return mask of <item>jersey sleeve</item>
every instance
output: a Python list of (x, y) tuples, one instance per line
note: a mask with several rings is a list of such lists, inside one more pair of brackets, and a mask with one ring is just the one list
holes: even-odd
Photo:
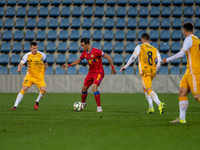
[(26, 63), (28, 59), (28, 54), (26, 53), (22, 58), (21, 62)]
[(48, 62), (46, 60), (46, 56), (43, 52), (42, 54), (43, 59), (43, 63), (44, 63)]
[(183, 45), (181, 49), (181, 51), (184, 51), (185, 52), (189, 50), (192, 46), (193, 42), (191, 36), (189, 36), (185, 38)]
[(141, 46), (142, 45), (138, 45), (138, 47), (137, 45), (133, 53), (134, 54), (137, 56), (140, 54)]
[(106, 54), (104, 52), (98, 49), (96, 51), (97, 55), (102, 57)]
[(80, 57), (81, 61), (82, 60), (85, 58), (83, 52), (82, 53)]

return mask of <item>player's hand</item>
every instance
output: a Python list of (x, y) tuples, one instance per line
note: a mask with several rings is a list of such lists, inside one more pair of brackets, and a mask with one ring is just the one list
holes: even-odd
[(19, 69), (18, 67), (17, 72), (20, 73), (22, 69), (20, 67)]
[(115, 74), (117, 73), (116, 69), (112, 69), (112, 73)]
[(122, 67), (119, 72), (126, 70), (124, 69), (126, 68)]
[(167, 61), (165, 57), (162, 61), (162, 65), (165, 63), (167, 63)]
[(70, 66), (66, 65), (62, 65), (62, 69), (68, 68)]

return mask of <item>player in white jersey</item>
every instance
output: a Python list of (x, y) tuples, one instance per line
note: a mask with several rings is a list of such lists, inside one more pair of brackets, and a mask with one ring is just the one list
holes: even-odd
[(187, 22), (183, 24), (183, 34), (185, 35), (185, 39), (182, 47), (180, 51), (176, 54), (168, 58), (165, 58), (162, 60), (162, 64), (181, 58), (186, 54), (187, 58), (187, 67), (186, 72), (183, 77), (180, 84), (179, 95), (179, 118), (176, 119), (172, 121), (169, 122), (172, 123), (186, 123), (186, 113), (188, 105), (188, 101), (187, 94), (191, 91), (192, 91), (193, 97), (198, 101), (200, 101), (200, 42), (199, 38), (194, 35), (193, 36), (194, 30), (194, 25), (191, 23)]

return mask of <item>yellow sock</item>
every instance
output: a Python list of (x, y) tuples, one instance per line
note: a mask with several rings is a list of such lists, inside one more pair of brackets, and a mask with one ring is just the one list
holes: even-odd
[(25, 93), (25, 91), (21, 90), (20, 92), (23, 96)]

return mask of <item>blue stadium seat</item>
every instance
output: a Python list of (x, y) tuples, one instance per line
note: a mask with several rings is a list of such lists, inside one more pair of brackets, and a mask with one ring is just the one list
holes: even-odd
[(0, 3), (0, 5), (5, 5), (6, 4), (6, 0), (1, 0)]
[(55, 60), (54, 54), (46, 54), (46, 60), (48, 64), (52, 64), (56, 61)]
[(200, 15), (200, 7), (196, 7), (195, 12), (195, 17), (199, 17)]
[(3, 34), (2, 40), (11, 40), (12, 38), (12, 31), (10, 30), (5, 30), (4, 29)]
[(25, 40), (34, 40), (35, 36), (34, 30), (27, 30), (25, 34)]
[(110, 7), (108, 6), (106, 10), (106, 17), (114, 17), (115, 15), (115, 7)]
[(136, 38), (136, 34), (135, 30), (128, 30), (127, 33), (126, 40), (135, 40)]
[(186, 22), (190, 22), (193, 23), (193, 19), (191, 18), (185, 18), (184, 23)]
[(171, 24), (171, 22), (169, 18), (163, 18), (161, 22), (161, 27), (162, 29), (169, 28), (170, 28)]
[(57, 57), (56, 64), (65, 64), (66, 62), (66, 55), (64, 54), (58, 54)]
[(47, 40), (56, 40), (57, 38), (57, 31), (55, 30), (49, 30)]
[(91, 34), (90, 30), (83, 30), (82, 33), (82, 38), (86, 38), (90, 39), (91, 38)]
[[(133, 54), (126, 54), (125, 59), (125, 63), (127, 63), (130, 58), (132, 55)], [(133, 61), (133, 63), (134, 63), (134, 62)]]
[(7, 0), (7, 5), (16, 5), (17, 1), (18, 0)]
[(93, 5), (94, 4), (94, 0), (85, 0), (85, 5)]
[(116, 24), (116, 28), (125, 28), (126, 24), (126, 22), (124, 18), (118, 18)]
[(4, 16), (9, 17), (14, 17), (15, 15), (15, 8), (13, 7), (7, 7), (6, 11), (6, 15)]
[(147, 5), (151, 2), (149, 0), (140, 0), (140, 5)]
[(171, 52), (177, 52), (181, 50), (181, 46), (180, 42), (173, 42), (171, 46)]
[(150, 33), (150, 39), (153, 40), (158, 40), (159, 39), (159, 35), (158, 30), (151, 30)]
[(53, 67), (52, 66), (48, 66), (45, 72), (46, 75), (51, 75), (55, 72), (53, 72)]
[(182, 24), (182, 20), (179, 18), (174, 18), (173, 22), (172, 23), (172, 28), (179, 28), (177, 29), (181, 28)]
[(68, 31), (69, 30), (60, 30), (59, 39), (60, 40), (67, 40), (69, 36)]
[(3, 22), (1, 18), (0, 21), (0, 29), (3, 25)]
[(195, 35), (196, 36), (199, 38), (200, 38), (200, 30), (196, 30)]
[(195, 28), (198, 28), (199, 30), (200, 26), (200, 19), (198, 17), (195, 21)]
[(59, 7), (52, 7), (50, 11), (50, 17), (58, 17), (60, 13)]
[(3, 66), (4, 67), (0, 66), (0, 74), (7, 74), (8, 72), (7, 67)]
[(173, 0), (162, 0), (162, 5), (171, 5), (172, 1)]
[(114, 19), (112, 18), (107, 18), (105, 22), (105, 28), (113, 28), (115, 25)]
[(168, 58), (170, 56), (167, 54), (161, 54), (161, 59)]
[(139, 0), (129, 0), (129, 5), (137, 5), (139, 2)]
[(79, 50), (79, 46), (77, 42), (70, 42), (69, 48), (69, 52), (77, 52)]
[(56, 43), (54, 42), (48, 42), (47, 45), (46, 52), (55, 52), (56, 50)]
[(104, 8), (102, 7), (96, 7), (95, 10), (95, 17), (102, 17), (104, 14)]
[(183, 0), (173, 0), (173, 5), (182, 5), (183, 4)]
[(135, 28), (137, 27), (137, 20), (134, 18), (130, 18), (128, 21), (127, 28), (132, 28), (130, 29)]
[(171, 67), (170, 74), (180, 74), (180, 68), (178, 67), (173, 66), (175, 67)]
[(105, 4), (105, 0), (96, 0), (96, 5), (104, 5)]
[(170, 34), (169, 30), (163, 30), (161, 31), (160, 40), (164, 40), (168, 41), (170, 38)]
[(17, 11), (17, 17), (25, 17), (26, 15), (26, 8), (24, 7), (19, 7)]
[(187, 58), (185, 54), (182, 59), (182, 63), (183, 65), (187, 64)]
[(112, 30), (106, 30), (104, 34), (104, 40), (112, 40), (114, 36), (114, 34)]
[(196, 5), (200, 5), (200, 0), (196, 0), (196, 4), (195, 2)]
[(138, 35), (138, 40), (141, 40), (141, 36), (143, 33), (147, 33), (146, 30), (139, 30)]
[(36, 19), (32, 18), (28, 18), (26, 28), (35, 28), (36, 26)]
[(160, 24), (159, 21), (160, 20), (156, 18), (152, 18), (150, 21), (150, 28), (155, 29), (159, 28)]
[(172, 40), (181, 40), (182, 35), (180, 30), (173, 30), (172, 33)]
[(160, 5), (161, 4), (161, 0), (151, 0), (151, 5)]
[(22, 48), (22, 43), (20, 42), (15, 42), (13, 43), (12, 52), (21, 52)]
[(112, 52), (113, 48), (112, 42), (104, 42), (103, 49), (104, 52), (108, 53)]
[(73, 7), (73, 11), (72, 16), (75, 17), (79, 17), (83, 14), (82, 13), (81, 7)]
[(194, 0), (184, 0), (184, 5), (193, 5), (194, 4)]
[(60, 28), (68, 28), (70, 24), (69, 19), (67, 18), (62, 18), (60, 22)]
[(26, 74), (27, 71), (27, 67), (25, 66), (23, 66), (21, 72), (21, 74)]
[[(126, 7), (118, 7), (117, 12), (117, 17), (125, 17), (126, 15)], [(119, 1), (118, 2), (119, 4)]]
[(14, 20), (12, 19), (5, 19), (4, 26), (4, 28), (13, 28), (14, 24)]
[(29, 52), (30, 50), (30, 42), (25, 42), (23, 50), (23, 52)]
[(3, 17), (4, 15), (4, 8), (2, 7), (0, 7), (0, 17)]
[(170, 73), (169, 72), (168, 67), (162, 66), (161, 66), (159, 70), (159, 74), (165, 75)]
[(50, 4), (50, 0), (40, 0), (40, 5), (49, 5)]
[(124, 74), (128, 75), (129, 74), (134, 74), (134, 68), (130, 66), (129, 68), (128, 66), (124, 72)]
[(73, 62), (78, 59), (78, 58), (76, 54), (69, 54), (68, 61), (69, 64)]
[(86, 66), (83, 66), (79, 67), (79, 69), (78, 74), (83, 75), (87, 74), (88, 72), (88, 68)]
[(16, 66), (12, 66), (14, 67), (10, 67), (9, 74), (14, 74), (12, 75), (16, 74), (20, 74), (17, 72), (18, 67)]
[(140, 7), (139, 13), (139, 17), (147, 17), (149, 13), (148, 7)]
[(128, 3), (127, 0), (118, 0), (118, 5), (126, 5)]
[(71, 5), (72, 4), (72, 0), (63, 0), (63, 5)]
[(24, 28), (25, 26), (25, 20), (23, 19), (19, 19), (19, 17), (16, 21), (15, 28)]
[(118, 2), (116, 0), (107, 0), (107, 5), (114, 5)]
[[(138, 13), (138, 11), (136, 7), (130, 7), (128, 11), (128, 17), (136, 17)], [(130, 2), (129, 1), (129, 3), (130, 3)]]
[(116, 75), (121, 75), (122, 73), (123, 72), (119, 72), (121, 68), (120, 66), (115, 66), (116, 71), (117, 71)]
[(61, 52), (66, 52), (67, 50), (67, 43), (65, 42), (59, 42), (58, 45), (58, 50), (56, 51)]
[(29, 5), (38, 5), (39, 1), (40, 0), (29, 0)]
[(71, 28), (80, 28), (81, 24), (81, 22), (80, 18), (74, 18), (73, 20), (72, 18)]
[(58, 19), (54, 18), (51, 18), (49, 22), (49, 28), (57, 28), (58, 26)]
[(38, 13), (37, 7), (29, 7), (28, 13), (28, 17), (36, 17)]
[(55, 73), (55, 74), (62, 75), (60, 74), (65, 74), (65, 70), (61, 68), (63, 67), (59, 66), (57, 68), (56, 66)]
[(72, 14), (71, 13), (70, 7), (63, 7), (61, 11), (61, 17), (68, 17)]
[[(109, 65), (110, 64), (106, 58), (104, 58), (103, 57), (102, 62), (104, 65)], [(111, 54), (107, 54), (111, 57), (112, 60), (112, 58)]]
[(182, 69), (181, 74), (185, 74), (187, 67), (184, 66)]
[(91, 28), (92, 26), (92, 22), (91, 18), (85, 18), (83, 21), (82, 29), (83, 28)]
[(145, 18), (141, 18), (139, 21), (139, 28), (147, 28), (148, 26), (148, 20)]
[(43, 18), (40, 18), (38, 22), (38, 26), (36, 27), (41, 28), (46, 28), (47, 26), (47, 19)]
[(82, 5), (83, 1), (84, 0), (74, 0), (74, 5)]
[(7, 54), (1, 54), (0, 57), (0, 63), (1, 65), (5, 65), (9, 63), (9, 55)]
[(182, 15), (182, 8), (180, 7), (175, 6), (173, 9), (173, 17), (181, 17)]
[(123, 42), (115, 42), (114, 52), (117, 52), (120, 53), (118, 52), (122, 53), (124, 49), (124, 45)]
[(85, 7), (84, 9), (83, 16), (86, 17), (91, 17), (93, 14), (93, 8), (91, 7)]
[[(44, 52), (45, 48), (44, 42), (37, 42), (38, 46), (38, 50), (42, 52)], [(29, 47), (30, 47), (30, 46), (29, 45)]]
[(10, 42), (2, 42), (1, 47), (1, 52), (3, 52), (7, 53), (11, 50), (11, 46)]
[(102, 31), (100, 30), (95, 30), (93, 34), (93, 40), (101, 40), (103, 36)]
[(185, 7), (184, 12), (184, 17), (192, 17), (194, 12), (192, 7)]
[(51, 5), (59, 5), (61, 2), (61, 0), (51, 0)]
[(77, 74), (76, 67), (74, 66), (70, 66), (72, 67), (67, 68), (67, 74), (72, 74), (70, 75)]
[(124, 30), (117, 30), (115, 36), (115, 40), (124, 40), (125, 38), (125, 34)]
[(164, 17), (169, 17), (171, 14), (171, 8), (169, 7), (165, 7), (165, 5), (162, 9), (162, 13), (161, 16)]
[(94, 21), (94, 26), (92, 27), (97, 28), (102, 28), (104, 24), (103, 19), (101, 18), (96, 18)]
[(79, 30), (71, 30), (71, 33), (70, 40), (77, 40), (81, 37), (80, 36)]
[(128, 52), (132, 53), (134, 51), (135, 47), (135, 43), (133, 42), (127, 42), (126, 47), (126, 52)]
[(101, 44), (100, 42), (93, 42), (92, 47), (96, 48), (101, 50), (102, 49)]
[(12, 54), (10, 64), (18, 65), (20, 61), (21, 57), (20, 59), (20, 54)]
[(170, 48), (170, 46), (168, 42), (162, 42), (160, 45), (160, 52), (168, 52)]
[(160, 15), (160, 11), (159, 7), (151, 7), (150, 16), (153, 17), (158, 17)]
[(119, 65), (121, 65), (123, 62), (123, 58), (122, 54), (115, 54), (114, 59), (114, 64)]
[(150, 42), (150, 46), (151, 45), (157, 49), (158, 49), (158, 43), (156, 42)]
[(111, 70), (110, 66), (104, 66), (103, 69), (104, 69), (104, 73), (107, 75), (110, 75), (111, 74)]

